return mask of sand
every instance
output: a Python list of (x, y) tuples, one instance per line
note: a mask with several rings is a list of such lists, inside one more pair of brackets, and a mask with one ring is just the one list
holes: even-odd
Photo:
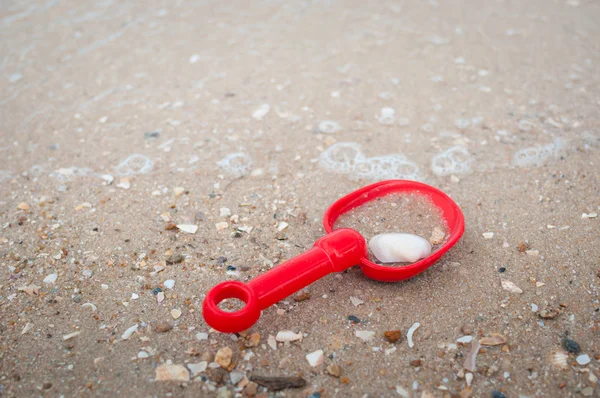
[[(445, 397), (558, 397), (599, 396), (600, 341), (599, 212), (600, 85), (599, 64), (600, 3), (583, 0), (531, 1), (287, 2), (74, 2), (33, 0), (3, 2), (0, 20), (0, 396), (219, 396), (284, 394), (289, 397)], [(228, 279), (249, 280), (307, 249), (324, 233), (320, 218), (331, 202), (362, 186), (383, 179), (417, 179), (443, 190), (461, 206), (467, 223), (464, 237), (438, 263), (412, 280), (385, 284), (364, 278), (358, 266), (310, 285), (300, 301), (290, 298), (266, 310), (248, 335), (226, 335), (210, 330), (201, 315), (202, 300), (211, 286)], [(276, 394), (248, 382), (252, 376), (301, 376), (306, 384)], [(507, 342), (479, 350), (474, 371), (463, 368), (473, 343), (498, 332)], [(302, 334), (302, 340), (278, 344), (273, 337), (287, 329)], [(577, 342), (590, 363), (563, 348), (565, 336)], [(231, 347), (230, 364), (212, 363), (218, 350)], [(305, 355), (323, 350), (323, 363), (312, 368)], [(401, 329), (403, 338), (391, 344), (383, 334)], [(416, 321), (420, 324), (409, 348), (405, 334)], [(366, 342), (356, 332), (375, 332)], [(467, 334), (474, 342), (456, 343)]]

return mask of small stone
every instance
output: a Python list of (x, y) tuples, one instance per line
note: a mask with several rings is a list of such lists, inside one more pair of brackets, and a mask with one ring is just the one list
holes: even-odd
[(172, 309), (170, 312), (173, 319), (178, 319), (182, 315), (182, 311), (178, 309)]
[(44, 390), (48, 390), (48, 389), (52, 388), (52, 383), (48, 382), (45, 382), (42, 387), (43, 387)]
[(348, 316), (348, 320), (350, 320), (352, 322), (357, 324), (361, 322), (359, 318), (353, 315), (349, 315), (351, 316)]
[(176, 264), (181, 263), (184, 259), (184, 257), (180, 254), (173, 254), (169, 256), (168, 256), (166, 260), (166, 263), (169, 264)]
[(170, 279), (163, 282), (163, 286), (168, 289), (173, 289), (174, 285), (175, 285), (175, 281), (171, 279)]
[(183, 187), (175, 187), (173, 190), (173, 191), (175, 198), (177, 198), (182, 195), (185, 191), (185, 188)]
[(529, 247), (527, 243), (526, 242), (522, 242), (517, 245), (517, 250), (522, 253), (529, 249), (527, 248)]
[(162, 292), (162, 289), (160, 287), (156, 287), (158, 288), (154, 288), (152, 291), (153, 296), (154, 295), (159, 295), (157, 294)]
[(202, 341), (208, 340), (208, 333), (204, 332), (197, 332), (195, 336), (197, 340)]
[(187, 367), (191, 372), (193, 377), (201, 373), (206, 371), (208, 363), (206, 361), (202, 361), (198, 363), (189, 363), (188, 362)]
[(215, 360), (214, 361), (220, 365), (223, 369), (227, 369), (231, 363), (233, 353), (230, 347), (223, 347), (218, 350), (215, 356)]
[(246, 347), (256, 347), (259, 345), (260, 341), (260, 334), (258, 333), (253, 333), (249, 336), (248, 337), (246, 343), (245, 342)]
[(506, 395), (501, 392), (497, 390), (493, 390), (492, 393), (492, 398), (506, 398)]
[(436, 226), (433, 230), (429, 239), (429, 242), (433, 245), (437, 245), (442, 243), (444, 239), (445, 235), (444, 231), (440, 228)]
[(182, 365), (174, 365), (168, 362), (164, 364), (157, 367), (155, 371), (155, 381), (169, 381), (184, 382), (188, 382), (190, 378), (188, 370)]
[(294, 298), (294, 299), (296, 302), (301, 302), (309, 299), (310, 298), (310, 294), (308, 292), (304, 292), (297, 294)]
[(227, 217), (231, 216), (231, 210), (229, 208), (223, 207), (221, 208), (220, 209), (220, 216), (223, 217)]
[(558, 315), (561, 313), (558, 310), (554, 309), (548, 309), (550, 310), (545, 309), (543, 310), (541, 310), (538, 314), (539, 317), (543, 319), (553, 319)]
[(305, 386), (306, 382), (303, 378), (299, 377), (279, 377), (257, 376), (251, 376), (251, 381), (256, 383), (270, 390), (275, 391), (279, 391), (284, 389), (293, 388), (301, 388)]
[(281, 331), (277, 333), (276, 338), (275, 336), (276, 341), (283, 342), (302, 341), (303, 336), (302, 333), (295, 333), (292, 331)]
[(17, 205), (17, 208), (20, 210), (27, 211), (31, 208), (30, 207), (27, 203), (23, 202)]
[(474, 331), (474, 328), (470, 325), (464, 324), (461, 328), (462, 333), (465, 335), (472, 335)]
[(139, 324), (136, 324), (125, 330), (121, 337), (124, 340), (126, 340), (130, 338), (132, 334), (136, 332), (138, 329)]
[(457, 339), (457, 343), (467, 344), (472, 342), (473, 337), (469, 335), (465, 335), (467, 336), (463, 336)]
[(55, 273), (51, 274), (50, 274), (43, 279), (43, 282), (48, 284), (56, 282), (58, 275)]
[(410, 366), (414, 367), (418, 367), (422, 366), (422, 360), (418, 359), (414, 359), (416, 360), (412, 360), (409, 362)]
[(324, 361), (324, 354), (322, 350), (318, 350), (313, 352), (306, 355), (306, 358), (308, 362), (311, 367), (315, 367), (321, 365)]
[(144, 351), (140, 351), (137, 355), (137, 358), (140, 359), (145, 359), (150, 357), (150, 354), (148, 352)]
[(492, 239), (494, 235), (494, 233), (492, 232), (487, 232), (482, 234), (485, 239)]
[(573, 340), (566, 338), (565, 337), (562, 341), (562, 346), (569, 352), (574, 354), (578, 354), (582, 351), (578, 343)]
[(331, 364), (326, 367), (326, 370), (328, 374), (334, 377), (338, 377), (338, 379), (341, 375), (341, 369), (340, 365), (336, 364)]
[(352, 304), (356, 307), (357, 307), (362, 304), (364, 304), (364, 301), (356, 297), (350, 296), (350, 300)]
[(230, 380), (232, 384), (236, 385), (245, 377), (244, 373), (237, 371), (230, 373)]
[(402, 335), (401, 330), (391, 330), (384, 332), (384, 334), (385, 338), (391, 343), (395, 343), (401, 339), (402, 337)]
[(512, 293), (520, 294), (523, 293), (523, 290), (519, 288), (516, 284), (508, 280), (501, 280), (501, 285), (503, 289), (508, 291)]
[(587, 387), (581, 390), (582, 395), (587, 397), (588, 396), (592, 396), (594, 392), (594, 391), (593, 387)]
[(577, 363), (582, 366), (589, 364), (591, 360), (588, 354), (580, 354), (576, 359)]
[(246, 386), (243, 391), (243, 394), (248, 397), (254, 397), (257, 393), (258, 388), (258, 384), (252, 381), (251, 380)]
[(81, 332), (80, 331), (76, 331), (63, 336), (63, 341), (66, 341), (71, 339), (81, 334)]
[(215, 226), (218, 231), (220, 231), (228, 228), (228, 223), (226, 222), (218, 222), (220, 223), (216, 223)]
[(173, 329), (173, 325), (167, 322), (162, 322), (155, 325), (154, 331), (158, 333), (164, 333), (169, 331)]

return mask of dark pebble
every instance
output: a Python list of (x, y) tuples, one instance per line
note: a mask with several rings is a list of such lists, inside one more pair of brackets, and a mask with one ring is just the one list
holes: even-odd
[(77, 296), (74, 296), (72, 300), (76, 303), (80, 303), (82, 300), (80, 296), (76, 295)]
[(145, 139), (158, 138), (160, 136), (160, 132), (158, 131), (153, 131), (151, 132), (146, 132), (144, 133), (144, 137)]
[(574, 354), (578, 354), (582, 351), (578, 343), (570, 339), (566, 338), (565, 337), (562, 341), (562, 346), (569, 352)]
[(495, 390), (493, 390), (491, 395), (492, 397), (493, 398), (506, 398), (506, 395), (499, 391)]
[(321, 398), (321, 394), (319, 392), (316, 392), (312, 393), (312, 394), (307, 397), (309, 398)]
[(152, 291), (152, 294), (155, 295), (156, 295), (161, 292), (163, 291), (160, 287), (156, 287), (158, 288), (154, 288)]
[(217, 263), (221, 265), (225, 263), (226, 261), (227, 263), (227, 258), (223, 256), (219, 256), (217, 259)]
[(348, 316), (348, 320), (349, 320), (355, 323), (359, 323), (361, 322), (359, 318), (353, 315), (349, 315), (351, 316)]
[(166, 262), (168, 264), (176, 264), (181, 263), (184, 259), (184, 257), (180, 254), (174, 254), (167, 257)]
[(51, 388), (52, 387), (52, 383), (48, 382), (45, 382), (43, 385), (43, 389), (45, 389), (46, 390)]
[(227, 271), (235, 271), (236, 269), (236, 267), (232, 265), (228, 265), (230, 266), (227, 266)]
[(506, 268), (505, 267), (501, 267), (499, 270), (500, 273), (504, 273), (506, 270)]

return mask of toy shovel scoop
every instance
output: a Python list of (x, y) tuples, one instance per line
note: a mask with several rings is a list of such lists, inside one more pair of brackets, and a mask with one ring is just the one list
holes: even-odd
[[(248, 329), (258, 321), (261, 311), (302, 289), (330, 273), (342, 271), (355, 265), (359, 265), (366, 277), (385, 282), (394, 282), (410, 278), (424, 271), (440, 259), (462, 236), (464, 229), (464, 217), (458, 205), (444, 193), (437, 189), (422, 183), (402, 180), (390, 180), (380, 182), (361, 188), (338, 200), (329, 207), (324, 216), (323, 225), (327, 234), (315, 242), (313, 248), (281, 264), (247, 283), (236, 281), (228, 281), (218, 284), (209, 291), (203, 303), (203, 316), (209, 325), (220, 332), (235, 333)], [(378, 265), (369, 260), (366, 241), (360, 233), (352, 229), (345, 228), (334, 230), (334, 223), (343, 214), (370, 201), (393, 193), (406, 193), (422, 195), (428, 198), (439, 210), (447, 225), (449, 236), (440, 248), (421, 260), (405, 266), (395, 267)], [(232, 312), (223, 311), (218, 306), (223, 300), (232, 298), (240, 300), (246, 304), (242, 309)]]

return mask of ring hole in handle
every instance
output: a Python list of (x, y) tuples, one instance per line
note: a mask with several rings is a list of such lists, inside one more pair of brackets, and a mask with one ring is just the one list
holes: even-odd
[[(253, 290), (243, 283), (238, 281), (227, 281), (219, 284), (209, 291), (203, 303), (203, 314), (207, 322), (216, 329), (225, 332), (231, 333), (250, 328), (256, 322), (260, 316), (260, 309), (258, 300)], [(227, 311), (218, 307), (227, 299), (236, 299), (246, 304), (243, 307), (235, 311)]]

